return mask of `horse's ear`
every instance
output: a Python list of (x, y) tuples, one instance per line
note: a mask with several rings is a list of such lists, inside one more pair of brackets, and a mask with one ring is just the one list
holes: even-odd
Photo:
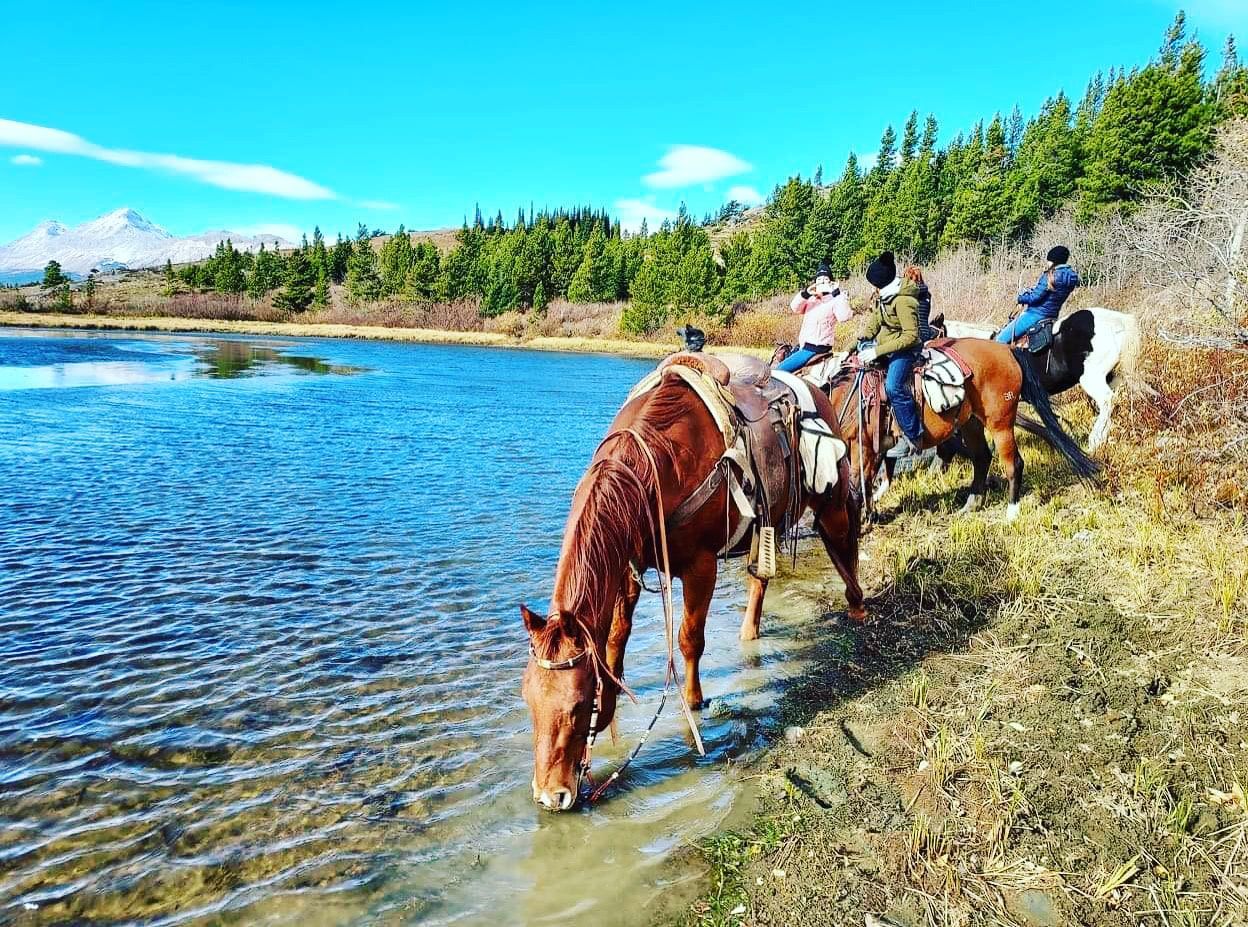
[(521, 615), (525, 626), (530, 635), (536, 634), (543, 630), (547, 623), (547, 619), (529, 610), (523, 602), (520, 606)]
[(945, 316), (942, 312), (930, 320), (930, 326), (934, 328), (943, 327), (945, 320)]

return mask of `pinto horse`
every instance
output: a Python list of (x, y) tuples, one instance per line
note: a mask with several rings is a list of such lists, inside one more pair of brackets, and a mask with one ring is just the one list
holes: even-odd
[[(548, 614), (540, 615), (520, 605), (531, 651), (521, 690), (531, 712), (535, 763), (533, 798), (547, 810), (562, 811), (575, 805), (594, 737), (612, 723), (624, 674), (624, 659), (643, 574), (651, 567), (661, 571), (669, 618), (671, 577), (679, 577), (683, 591), (683, 615), (678, 642), (684, 661), (683, 697), (687, 710), (704, 702), (698, 664), (704, 649), (705, 624), (718, 570), (718, 554), (742, 517), (731, 501), (725, 480), (691, 517), (672, 520), (672, 515), (704, 482), (725, 451), (723, 434), (701, 399), (682, 378), (668, 374), (653, 389), (634, 397), (621, 409), (575, 490), (565, 530)], [(844, 584), (851, 618), (865, 620), (864, 594), (857, 578), (860, 509), (851, 491), (848, 465), (842, 459), (836, 484), (817, 497), (798, 485), (770, 500), (772, 524), (779, 524), (798, 492), (798, 514), (811, 508), (817, 531)], [(766, 581), (751, 575), (749, 601), (741, 631), (743, 640), (757, 637)], [(834, 417), (830, 402), (820, 390), (810, 387), (819, 414), (830, 426)]]
[[(1049, 395), (1056, 395), (1079, 385), (1095, 403), (1098, 413), (1088, 437), (1088, 451), (1096, 451), (1108, 438), (1116, 393), (1133, 372), (1141, 344), (1139, 324), (1133, 315), (1100, 307), (1093, 307), (1074, 311), (1054, 322), (1052, 344), (1028, 356)], [(940, 315), (932, 321), (933, 327), (943, 326), (950, 336), (991, 338), (997, 333), (990, 327), (944, 319)]]
[[(992, 454), (986, 439), (987, 431), (1001, 459), (1009, 481), (1008, 521), (1017, 518), (1022, 487), (1023, 463), (1014, 434), (1019, 400), (1030, 402), (1042, 419), (1037, 432), (1062, 454), (1081, 478), (1091, 477), (1100, 469), (1063, 430), (1050, 404), (1049, 396), (1024, 350), (976, 338), (952, 340), (950, 346), (966, 363), (973, 373), (965, 382), (966, 397), (959, 405), (943, 413), (934, 412), (928, 404), (923, 404), (924, 448), (938, 446), (958, 431), (975, 472), (964, 512), (976, 509), (984, 497)], [(848, 366), (828, 383), (829, 395), (837, 411), (839, 433), (850, 444), (851, 468), (865, 492), (877, 471), (883, 446), (877, 448), (869, 436), (878, 432), (882, 405), (862, 401), (862, 367)]]

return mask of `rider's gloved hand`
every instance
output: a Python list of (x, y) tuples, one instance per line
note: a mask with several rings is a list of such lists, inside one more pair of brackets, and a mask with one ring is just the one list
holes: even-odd
[(861, 362), (865, 364), (875, 361), (877, 357), (877, 349), (875, 345), (869, 345), (859, 350), (858, 355)]

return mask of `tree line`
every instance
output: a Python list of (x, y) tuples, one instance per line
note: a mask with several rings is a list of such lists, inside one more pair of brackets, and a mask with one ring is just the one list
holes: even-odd
[(475, 300), (485, 317), (516, 309), (542, 310), (556, 297), (574, 302), (627, 301), (621, 327), (634, 334), (654, 330), (677, 312), (728, 313), (734, 304), (797, 286), (824, 259), (843, 276), (889, 248), (922, 263), (945, 249), (1022, 240), (1043, 220), (1069, 207), (1086, 223), (1129, 209), (1151, 185), (1184, 175), (1209, 155), (1217, 123), (1248, 112), (1248, 69), (1241, 64), (1233, 37), (1227, 38), (1220, 67), (1206, 80), (1204, 47), (1186, 34), (1185, 16), (1179, 12), (1155, 57), (1146, 66), (1095, 74), (1078, 102), (1059, 92), (1026, 122), (1017, 106), (1008, 116), (996, 114), (940, 147), (936, 117), (910, 112), (899, 136), (890, 124), (869, 167), (850, 155), (838, 179), (825, 185), (820, 167), (809, 180), (795, 175), (775, 188), (756, 224), (723, 237), (745, 210), (734, 202), (698, 223), (684, 210), (658, 228), (627, 235), (607, 212), (589, 207), (518, 214), (510, 225), (500, 213), (486, 222), (478, 209), (444, 256), (430, 241), (413, 242), (402, 227), (376, 251), (363, 224), (354, 240), (326, 245), (319, 232), (292, 253), (242, 254), (225, 241), (210, 260), (180, 269), (165, 268), (169, 284), (260, 296), (276, 291), (275, 304), (294, 311), (328, 304), (330, 284), (344, 284), (347, 298), (362, 304), (380, 300)]

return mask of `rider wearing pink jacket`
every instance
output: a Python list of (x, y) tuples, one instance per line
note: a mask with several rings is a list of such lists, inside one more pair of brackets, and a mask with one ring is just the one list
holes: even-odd
[(792, 300), (791, 309), (804, 316), (799, 335), (799, 348), (777, 366), (780, 370), (795, 372), (819, 356), (830, 352), (834, 344), (837, 323), (849, 320), (853, 316), (847, 295), (832, 282), (830, 270), (826, 262), (819, 265), (814, 285), (799, 292)]

